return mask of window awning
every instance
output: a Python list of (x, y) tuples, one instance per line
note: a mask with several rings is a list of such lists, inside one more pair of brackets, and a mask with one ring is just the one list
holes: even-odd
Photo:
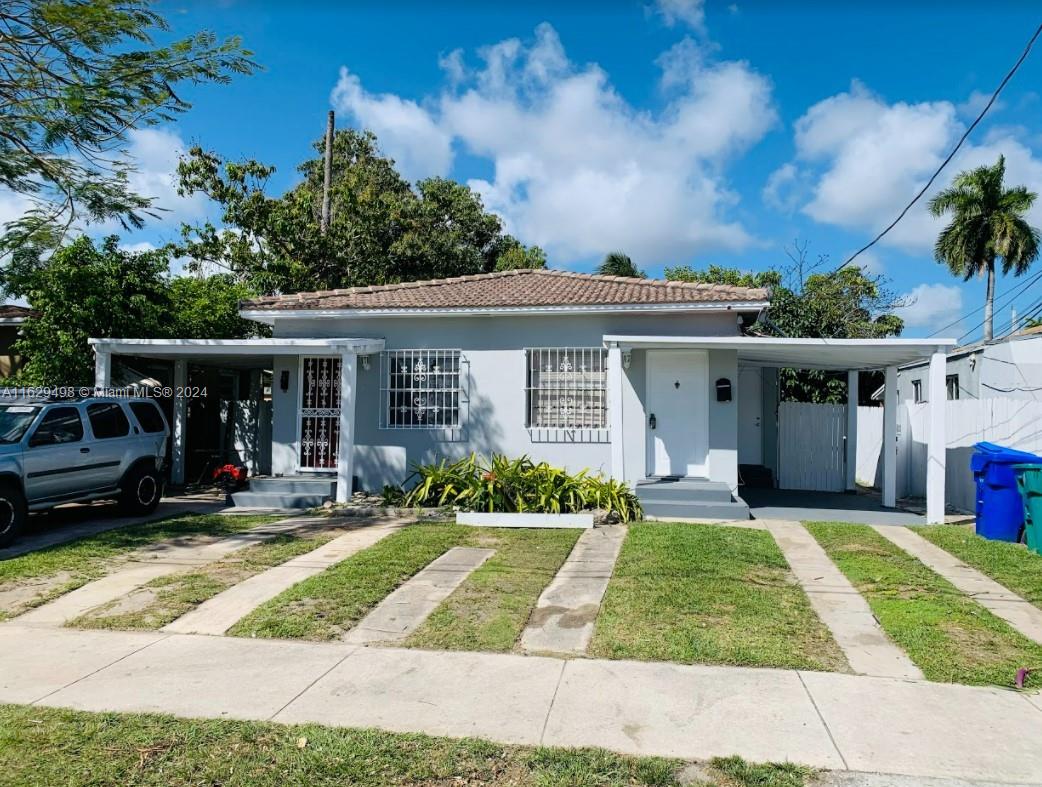
[(956, 345), (956, 340), (940, 338), (840, 339), (729, 336), (715, 337), (605, 335), (603, 339), (606, 346), (617, 346), (623, 349), (682, 349), (737, 350), (739, 362), (745, 365), (767, 367), (836, 370), (869, 370), (901, 365), (925, 359), (938, 352), (946, 353)]

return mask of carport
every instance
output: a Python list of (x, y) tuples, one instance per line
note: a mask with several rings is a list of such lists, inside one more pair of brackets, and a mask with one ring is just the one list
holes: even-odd
[[(733, 363), (728, 374), (710, 382), (709, 396), (714, 396), (713, 384), (731, 389), (741, 368), (785, 369), (813, 369), (847, 373), (845, 443), (840, 449), (845, 455), (845, 489), (856, 490), (857, 424), (857, 394), (860, 371), (883, 370), (885, 379), (884, 418), (882, 461), (882, 506), (891, 509), (896, 506), (897, 472), (897, 367), (909, 363), (928, 359), (929, 369), (926, 390), (929, 412), (928, 422), (926, 520), (932, 523), (944, 522), (945, 492), (945, 454), (946, 352), (956, 344), (954, 339), (837, 339), (742, 336), (710, 337), (608, 335), (603, 340), (608, 349), (609, 415), (612, 432), (612, 474), (621, 479), (644, 474), (630, 470), (634, 454), (626, 449), (627, 420), (632, 421), (632, 412), (625, 412), (627, 399), (623, 384), (623, 369), (628, 367), (630, 353), (651, 350), (701, 350), (734, 351)], [(735, 439), (731, 452), (737, 485), (737, 464), (738, 407), (732, 408)], [(631, 428), (628, 433), (631, 441), (637, 433)], [(642, 411), (641, 418), (646, 421), (649, 414)], [(743, 393), (736, 385), (739, 402)]]

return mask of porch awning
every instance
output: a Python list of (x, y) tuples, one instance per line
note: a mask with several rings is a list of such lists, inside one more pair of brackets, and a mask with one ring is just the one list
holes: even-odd
[(938, 352), (946, 353), (956, 345), (956, 340), (940, 338), (839, 339), (726, 336), (715, 337), (605, 335), (603, 339), (606, 346), (617, 346), (623, 349), (676, 349), (737, 350), (739, 362), (751, 366), (835, 370), (867, 370), (898, 366), (925, 359)]
[(384, 340), (371, 338), (263, 338), (241, 339), (133, 339), (90, 338), (89, 343), (99, 353), (165, 359), (193, 359), (203, 361), (233, 361), (237, 359), (253, 359), (255, 363), (260, 358), (291, 355), (334, 355), (345, 351), (360, 355), (366, 355), (380, 352), (384, 346)]

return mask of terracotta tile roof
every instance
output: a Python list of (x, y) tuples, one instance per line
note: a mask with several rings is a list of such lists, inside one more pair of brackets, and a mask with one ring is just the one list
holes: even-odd
[(38, 313), (26, 307), (12, 304), (0, 304), (0, 319), (26, 318), (33, 316), (37, 316)]
[(710, 284), (702, 284), (586, 274), (552, 270), (519, 270), (386, 285), (261, 297), (244, 302), (242, 306), (247, 310), (394, 309), (479, 308), (515, 307), (680, 304), (760, 302), (768, 300), (766, 290)]

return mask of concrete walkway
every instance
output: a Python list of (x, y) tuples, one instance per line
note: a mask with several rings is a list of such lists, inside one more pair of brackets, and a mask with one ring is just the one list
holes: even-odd
[(474, 571), (494, 554), (496, 550), (461, 547), (453, 547), (391, 593), (342, 638), (346, 643), (365, 644), (380, 642), (399, 642), (405, 639), (423, 623), (437, 607)]
[(166, 632), (220, 635), (256, 608), (294, 585), (371, 546), (413, 520), (394, 520), (361, 526), (307, 553), (251, 577), (208, 600), (163, 628)]
[(597, 614), (627, 532), (626, 526), (617, 525), (594, 528), (584, 531), (560, 570), (541, 595), (520, 640), (522, 649), (534, 653), (585, 654), (592, 637)]
[(628, 753), (698, 759), (736, 754), (754, 761), (792, 761), (823, 768), (1024, 783), (1037, 782), (1042, 771), (1042, 752), (1036, 732), (1042, 728), (1042, 698), (1004, 690), (848, 675), (777, 670), (358, 647), (342, 643), (308, 643), (184, 635), (26, 627), (14, 621), (0, 625), (0, 702), (29, 703), (94, 711), (168, 712), (179, 716), (307, 722), (452, 736), (475, 736), (505, 743), (557, 746), (599, 746)]
[(177, 573), (218, 560), (239, 549), (268, 540), (278, 535), (313, 526), (324, 521), (313, 517), (298, 517), (264, 525), (213, 542), (191, 543), (163, 542), (134, 552), (126, 565), (103, 577), (21, 615), (17, 619), (20, 623), (59, 626), (97, 607), (115, 600), (159, 577)]
[(811, 534), (798, 522), (778, 520), (762, 520), (779, 546), (815, 611), (831, 632), (853, 671), (859, 674), (898, 678), (922, 679), (923, 675), (905, 653), (886, 636), (865, 600), (830, 559)]
[(977, 570), (967, 565), (953, 555), (931, 543), (914, 532), (903, 528), (874, 527), (876, 531), (940, 575), (965, 594), (1003, 620), (1030, 640), (1042, 644), (1042, 611), (1022, 598)]

